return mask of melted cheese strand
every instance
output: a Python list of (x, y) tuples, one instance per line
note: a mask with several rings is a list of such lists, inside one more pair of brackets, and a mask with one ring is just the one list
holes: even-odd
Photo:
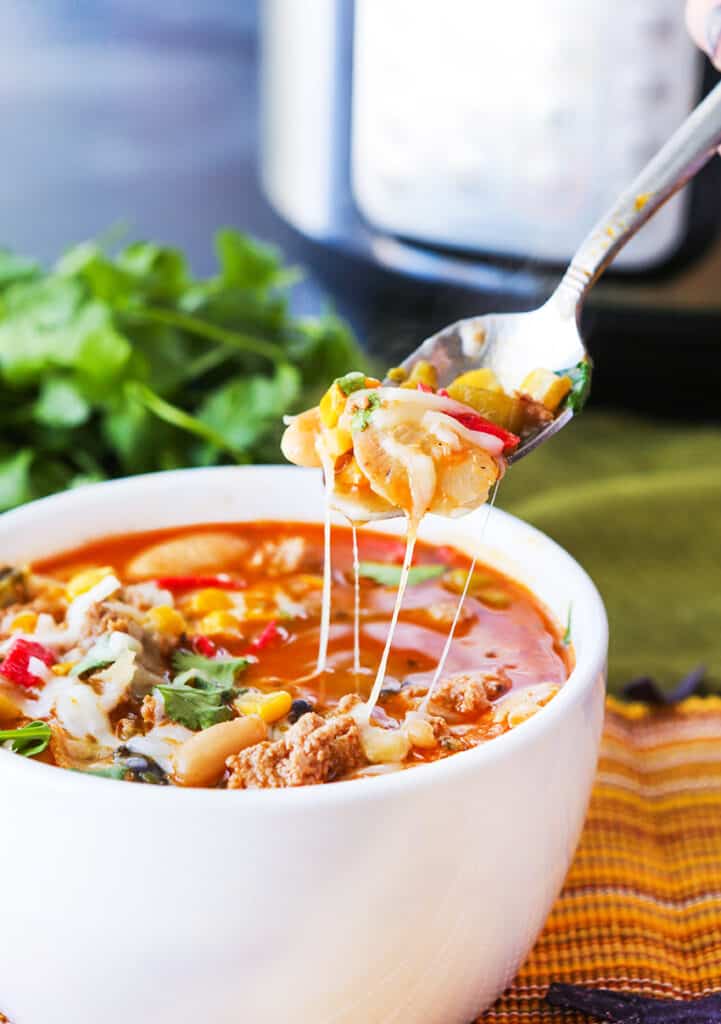
[[(422, 714), (426, 714), (431, 700), (441, 676), (449, 653), (465, 599), (469, 589), (477, 561), (477, 555), (471, 563), (443, 649), (431, 683), (425, 696), (419, 706), (418, 711)], [(489, 500), (486, 507), (486, 514), (479, 533), (478, 544), (482, 542), (496, 497), (498, 489), (498, 481), (493, 486)]]
[(332, 569), (331, 562), (331, 505), (333, 493), (334, 473), (333, 461), (328, 456), (321, 444), (316, 444), (317, 451), (323, 465), (325, 488), (323, 579), (321, 617), (318, 654), (316, 666), (316, 675), (326, 671), (328, 646), (330, 629)]
[(418, 522), (409, 518), (406, 540), (406, 549), (394, 607), (385, 646), (383, 652), (373, 687), (368, 700), (363, 707), (363, 717), (367, 722), (378, 700), (383, 684), (393, 639), (403, 599), (407, 585), (409, 571), (417, 536)]
[(355, 522), (351, 522), (353, 554), (354, 592), (354, 647), (353, 670), (357, 675), (360, 671), (360, 594), (359, 571), (359, 559), (357, 529)]

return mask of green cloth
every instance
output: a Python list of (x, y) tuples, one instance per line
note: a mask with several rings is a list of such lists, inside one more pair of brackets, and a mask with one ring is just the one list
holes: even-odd
[(605, 601), (611, 623), (609, 688), (614, 691), (633, 678), (647, 674), (668, 688), (701, 662), (708, 668), (707, 683), (721, 691), (721, 429), (651, 422), (617, 414), (592, 412), (581, 415), (551, 441), (510, 469), (499, 490), (498, 505), (545, 531), (567, 549), (593, 577)]

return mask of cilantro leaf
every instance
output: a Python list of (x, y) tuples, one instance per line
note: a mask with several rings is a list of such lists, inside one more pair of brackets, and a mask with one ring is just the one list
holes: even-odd
[(569, 646), (572, 639), (572, 614), (573, 606), (571, 602), (568, 609), (566, 626), (564, 634), (562, 638), (562, 642), (564, 646)]
[(74, 665), (70, 672), (70, 676), (82, 677), (96, 670), (105, 668), (117, 661), (120, 651), (112, 643), (109, 634), (104, 634), (98, 640), (88, 651), (84, 657)]
[[(361, 577), (371, 579), (384, 586), (397, 587), (401, 580), (402, 567), (398, 565), (365, 561), (359, 563), (359, 573)], [(448, 566), (441, 564), (425, 564), (410, 567), (408, 577), (408, 585), (415, 585), (440, 576), (447, 571)]]
[(52, 735), (50, 726), (44, 721), (34, 721), (16, 729), (0, 730), (0, 743), (10, 741), (12, 751), (27, 757), (35, 756), (41, 753), (47, 748)]
[(31, 499), (33, 495), (31, 473), (31, 466), (33, 462), (33, 451), (29, 448), (23, 448), (14, 454), (4, 457), (0, 457), (0, 511), (4, 511)]
[(592, 369), (590, 360), (585, 359), (569, 370), (559, 372), (558, 376), (568, 376), (572, 382), (572, 388), (565, 403), (576, 412), (580, 412), (587, 400), (590, 390)]
[(301, 390), (301, 382), (298, 370), (287, 362), (278, 366), (272, 377), (255, 374), (235, 378), (214, 392), (199, 408), (199, 419), (209, 427), (230, 441), (236, 450), (243, 451), (250, 449), (270, 431), (279, 431), (283, 412), (295, 403)]
[(172, 685), (159, 685), (157, 689), (163, 697), (166, 715), (173, 720), (195, 731), (207, 728), (217, 723), (230, 720), (234, 714), (226, 702), (237, 692), (231, 687), (214, 687), (211, 683), (204, 686), (190, 685), (176, 680)]
[(356, 410), (353, 415), (351, 421), (351, 429), (354, 431), (363, 431), (369, 426), (373, 411), (379, 407), (381, 403), (380, 396), (373, 392), (368, 395), (367, 404), (365, 408)]
[(49, 427), (75, 427), (85, 422), (90, 414), (90, 406), (76, 384), (70, 379), (48, 375), (41, 383), (39, 396), (33, 407), (33, 415), (38, 422)]
[(0, 252), (0, 287), (4, 287), (16, 281), (35, 277), (38, 273), (40, 268), (36, 263), (26, 258), (13, 253), (3, 248)]
[(208, 657), (188, 651), (180, 650), (174, 653), (172, 660), (173, 667), (179, 672), (188, 674), (192, 672), (194, 676), (217, 687), (232, 687), (237, 674), (246, 668), (249, 663), (248, 659), (244, 657)]

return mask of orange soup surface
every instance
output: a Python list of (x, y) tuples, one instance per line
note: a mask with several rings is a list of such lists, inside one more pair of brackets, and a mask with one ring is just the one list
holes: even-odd
[(418, 542), (380, 697), (367, 720), (362, 717), (389, 629), (404, 549), (402, 539), (367, 530), (358, 531), (360, 570), (356, 651), (356, 600), (351, 528), (334, 527), (332, 538), (332, 593), (328, 656), (324, 670), (317, 673), (323, 578), (323, 530), (318, 524), (261, 522), (207, 525), (106, 538), (24, 569), (7, 570), (0, 633), (0, 740), (19, 754), (33, 722), (40, 742), (43, 722), (48, 742), (35, 756), (76, 770), (146, 783), (252, 788), (311, 784), (395, 771), (465, 750), (519, 725), (551, 699), (568, 677), (573, 655), (556, 625), (528, 589), (487, 566), (476, 567), (441, 677), (428, 695), (471, 564), (455, 549)]

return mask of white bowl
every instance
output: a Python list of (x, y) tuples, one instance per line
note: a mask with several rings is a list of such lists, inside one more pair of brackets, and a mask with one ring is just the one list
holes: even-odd
[[(561, 622), (572, 602), (576, 667), (560, 694), (536, 716), (507, 735), (434, 764), (374, 779), (290, 790), (228, 792), (144, 787), (70, 773), (0, 750), (0, 1008), (17, 1024), (126, 1024), (129, 1020), (167, 1024), (286, 1024), (465, 1024), (500, 994), (527, 955), (561, 886), (580, 835), (594, 774), (602, 722), (607, 623), (599, 593), (575, 561), (547, 537), (501, 511), (492, 511), (481, 556), (529, 585)], [(0, 558), (12, 562), (38, 558), (108, 534), (197, 522), (266, 519), (317, 520), (322, 506), (318, 474), (292, 468), (262, 467), (178, 471), (94, 485), (34, 503), (0, 517)], [(476, 551), (484, 510), (460, 520), (427, 519), (421, 536)], [(378, 528), (398, 534), (403, 525), (394, 521)]]

